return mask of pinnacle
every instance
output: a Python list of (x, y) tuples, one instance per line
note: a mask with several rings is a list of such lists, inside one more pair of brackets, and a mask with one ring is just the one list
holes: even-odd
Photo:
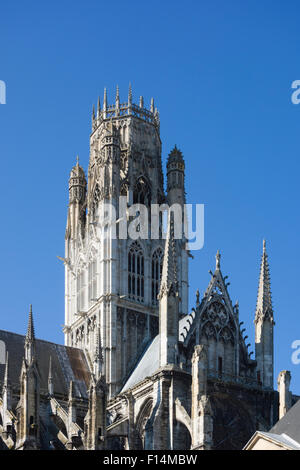
[(49, 369), (48, 380), (51, 380), (52, 378), (52, 358), (50, 355), (49, 365)]
[(172, 160), (172, 162), (176, 160), (177, 161), (183, 162), (183, 155), (182, 153), (178, 148), (176, 144), (175, 145), (174, 147), (169, 154), (168, 159), (168, 165)]
[(103, 105), (104, 110), (108, 109), (107, 108), (107, 92), (106, 88), (104, 88), (104, 92)]
[(32, 305), (32, 303), (30, 306), (29, 317), (27, 330), (26, 339), (32, 341), (35, 339), (34, 325), (33, 322)]
[(9, 358), (8, 353), (7, 351), (6, 356), (5, 368), (4, 379), (4, 385), (6, 386), (8, 385), (9, 375), (9, 370), (8, 372), (9, 364)]
[(71, 379), (69, 389), (69, 402), (71, 402), (75, 397), (74, 383)]
[(95, 360), (102, 362), (103, 361), (102, 348), (101, 341), (100, 328), (97, 329), (96, 337), (96, 341), (95, 356)]
[(174, 236), (174, 214), (170, 211), (169, 213), (167, 234), (165, 248), (162, 273), (161, 286), (159, 297), (162, 297), (166, 292), (169, 293), (173, 288), (176, 292), (178, 287), (177, 274), (177, 265), (176, 256), (177, 258), (176, 249), (176, 242)]
[(221, 255), (219, 250), (218, 248), (216, 255), (216, 269), (220, 269), (220, 263)]
[(272, 300), (271, 293), (270, 277), (268, 260), (268, 256), (266, 250), (266, 242), (267, 241), (263, 240), (263, 252), (261, 260), (259, 283), (257, 300), (256, 313), (256, 318), (260, 315), (264, 316), (268, 313), (273, 314)]
[(132, 87), (130, 82), (129, 85), (128, 98), (128, 102), (131, 102), (132, 100)]

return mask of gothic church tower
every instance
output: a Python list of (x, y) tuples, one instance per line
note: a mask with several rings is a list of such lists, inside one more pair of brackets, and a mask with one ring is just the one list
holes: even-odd
[[(121, 388), (148, 343), (158, 332), (158, 296), (160, 288), (165, 240), (160, 237), (151, 236), (150, 208), (155, 204), (183, 205), (185, 201), (184, 182), (184, 162), (181, 152), (176, 148), (170, 153), (167, 165), (167, 194), (165, 193), (162, 168), (159, 114), (152, 98), (150, 109), (145, 108), (142, 96), (138, 105), (133, 103), (131, 86), (129, 87), (128, 100), (122, 104), (118, 87), (114, 104), (109, 106), (105, 89), (102, 108), (98, 99), (97, 112), (93, 108), (90, 142), (90, 157), (87, 180), (78, 160), (70, 175), (69, 184), (69, 204), (65, 242), (65, 344), (83, 349), (91, 365), (94, 360), (95, 343), (98, 327), (103, 350), (104, 374), (109, 390), (109, 396), (115, 395)], [(183, 241), (178, 251), (177, 271), (179, 298), (179, 315), (188, 314), (188, 258)], [(140, 237), (126, 236), (130, 225), (135, 227), (135, 233), (141, 228)], [(148, 215), (136, 209), (135, 204), (142, 204), (149, 209)], [(162, 228), (162, 221), (159, 216), (159, 235)]]

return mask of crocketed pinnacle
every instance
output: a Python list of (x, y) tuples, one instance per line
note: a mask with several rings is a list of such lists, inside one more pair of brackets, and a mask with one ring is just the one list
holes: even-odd
[(258, 292), (255, 319), (256, 321), (260, 318), (269, 318), (273, 319), (273, 312), (271, 292), (270, 279), (269, 267), (268, 260), (268, 256), (266, 250), (266, 242), (267, 241), (263, 240), (263, 252), (261, 262)]
[(75, 393), (74, 384), (72, 380), (70, 381), (69, 390), (69, 403), (73, 401), (75, 397)]
[(184, 163), (183, 155), (181, 151), (177, 148), (176, 143), (174, 147), (172, 150), (169, 154), (167, 164), (169, 165), (170, 163), (179, 162)]
[(95, 361), (96, 360), (100, 362), (103, 362), (103, 357), (102, 350), (101, 339), (100, 328), (97, 328), (96, 339), (95, 357)]
[(34, 326), (33, 322), (32, 305), (30, 305), (29, 317), (27, 330), (26, 339), (28, 341), (34, 341), (35, 337)]
[(175, 294), (178, 290), (177, 269), (177, 264), (176, 241), (174, 235), (174, 214), (170, 210), (168, 220), (168, 225), (163, 264), (161, 286), (159, 297), (160, 298), (164, 295), (170, 295), (171, 293)]
[(220, 270), (220, 265), (221, 255), (219, 250), (217, 250), (216, 257), (216, 270)]
[(8, 351), (6, 354), (5, 370), (4, 375), (4, 379), (3, 383), (4, 387), (6, 387), (8, 386), (9, 378), (9, 369), (8, 371), (9, 365), (9, 360)]

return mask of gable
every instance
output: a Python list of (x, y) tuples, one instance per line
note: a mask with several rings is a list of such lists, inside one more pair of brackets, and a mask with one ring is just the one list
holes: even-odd
[(201, 342), (201, 338), (205, 337), (206, 339), (213, 338), (217, 341), (230, 342), (234, 344), (238, 328), (238, 320), (236, 312), (233, 306), (227, 290), (227, 286), (219, 268), (212, 276), (211, 280), (200, 304), (195, 311), (195, 318), (191, 327), (185, 339), (185, 345), (188, 346), (190, 341), (193, 336), (197, 344)]

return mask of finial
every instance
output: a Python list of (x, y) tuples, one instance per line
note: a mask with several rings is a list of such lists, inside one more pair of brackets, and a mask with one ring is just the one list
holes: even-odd
[(104, 92), (103, 105), (103, 118), (106, 119), (107, 103), (107, 92), (106, 88), (104, 88)]
[(103, 355), (102, 351), (101, 338), (100, 329), (98, 326), (96, 333), (96, 341), (94, 359), (94, 373), (97, 381), (99, 379), (102, 373)]
[(128, 98), (128, 114), (130, 114), (130, 110), (132, 103), (132, 92), (131, 83), (129, 83)]
[(151, 101), (150, 110), (153, 114), (154, 112), (154, 98), (151, 98)]
[(220, 269), (220, 261), (221, 255), (219, 251), (220, 250), (217, 250), (216, 259), (216, 269)]
[(76, 164), (78, 167), (79, 163), (79, 157), (77, 154), (76, 159)]
[(116, 95), (116, 115), (120, 114), (119, 113), (120, 104), (119, 93), (119, 87), (117, 84)]
[(144, 101), (143, 96), (140, 96), (140, 99), (139, 104), (140, 108), (143, 108), (144, 106)]
[(92, 119), (94, 122), (95, 116), (95, 108), (93, 103), (92, 114)]
[(9, 376), (8, 378), (8, 373), (9, 357), (8, 352), (7, 350), (6, 357), (5, 367), (4, 380), (4, 386), (7, 386), (8, 384)]
[(27, 331), (25, 339), (25, 359), (27, 363), (27, 364), (31, 364), (34, 361), (35, 357), (35, 336), (33, 320), (32, 309), (32, 305), (30, 305), (30, 307), (28, 323)]
[(53, 396), (54, 392), (53, 388), (53, 384), (52, 367), (52, 358), (50, 355), (49, 365), (48, 382), (48, 392), (50, 396)]
[(26, 337), (29, 340), (33, 340), (35, 336), (34, 329), (33, 319), (32, 308), (32, 304), (30, 304), (29, 316), (27, 332)]
[(266, 251), (266, 242), (267, 241), (263, 240), (263, 252), (261, 260), (258, 291), (257, 302), (255, 316), (255, 322), (261, 319), (270, 318), (273, 322), (273, 311), (271, 290), (270, 277), (268, 258)]
[(97, 119), (101, 118), (100, 117), (101, 109), (100, 101), (100, 97), (98, 96), (97, 111)]
[(72, 380), (70, 381), (69, 392), (69, 402), (72, 402), (75, 397), (74, 392), (74, 384)]
[(160, 291), (158, 297), (160, 300), (165, 294), (177, 296), (178, 291), (177, 268), (177, 264), (176, 241), (174, 231), (174, 215), (173, 211), (169, 211), (168, 218), (167, 236), (166, 237), (161, 281)]
[(198, 288), (196, 291), (196, 305), (199, 306), (200, 302), (200, 293)]

